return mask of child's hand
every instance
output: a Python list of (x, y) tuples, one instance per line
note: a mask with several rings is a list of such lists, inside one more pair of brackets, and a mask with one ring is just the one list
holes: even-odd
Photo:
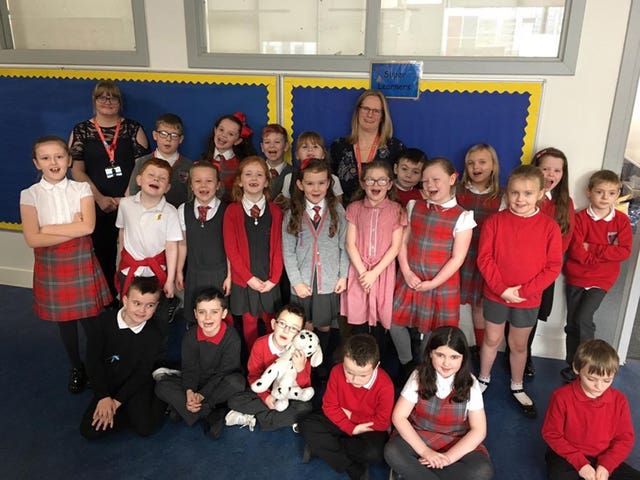
[(263, 287), (263, 282), (258, 278), (254, 276), (255, 277), (252, 277), (248, 280), (247, 285), (254, 290), (258, 291), (259, 293), (262, 289)]
[(521, 288), (521, 285), (511, 287), (507, 288), (501, 295), (501, 298), (508, 303), (519, 303), (525, 301), (526, 299), (519, 296), (519, 288)]
[(374, 431), (373, 430), (372, 428), (373, 422), (365, 422), (367, 423), (357, 424), (353, 431), (353, 435), (357, 435), (362, 433)]
[(427, 280), (420, 282), (420, 283), (415, 289), (416, 291), (425, 292), (433, 289), (434, 288), (433, 283), (431, 280)]
[(184, 290), (184, 277), (182, 272), (177, 272), (176, 277), (175, 285), (177, 289), (177, 290), (182, 291)]
[(421, 464), (425, 465), (430, 468), (436, 468), (441, 469), (447, 466), (451, 463), (449, 459), (445, 454), (437, 452), (431, 449), (428, 450), (430, 451), (426, 451), (420, 456), (419, 461)]
[(294, 290), (294, 291), (299, 298), (305, 298), (309, 297), (312, 293), (312, 290), (310, 286), (306, 284), (302, 283), (293, 286)]
[(269, 409), (273, 410), (275, 409), (275, 405), (276, 399), (270, 394), (264, 401), (264, 402), (267, 406)]
[(174, 285), (173, 281), (167, 281), (164, 286), (163, 289), (164, 293), (167, 298), (173, 298), (174, 296)]
[(410, 271), (405, 274), (403, 271), (403, 276), (408, 286), (412, 289), (416, 289), (419, 285), (421, 283), (421, 279), (412, 271)]
[(263, 287), (261, 291), (261, 293), (266, 293), (270, 291), (274, 288), (276, 284), (270, 281), (271, 280), (266, 280), (268, 281), (263, 282)]
[(307, 358), (305, 354), (301, 351), (299, 350), (295, 350), (292, 355), (292, 362), (295, 369), (298, 373), (303, 371), (306, 363)]
[(363, 273), (359, 276), (359, 280), (360, 284), (365, 291), (369, 291), (375, 281), (378, 277), (379, 276), (369, 270)]
[(97, 404), (93, 416), (92, 425), (98, 432), (101, 428), (104, 432), (108, 428), (112, 428), (115, 411), (117, 407), (114, 403), (111, 397), (103, 397)]
[(231, 292), (231, 277), (232, 276), (228, 275), (223, 282), (222, 287), (224, 296), (229, 296)]
[(595, 480), (608, 480), (610, 475), (608, 470), (604, 467), (600, 465), (598, 465), (598, 466), (595, 473)]
[(305, 330), (312, 331), (314, 330), (313, 323), (309, 321), (305, 321), (304, 327), (303, 327)]
[(589, 464), (585, 464), (578, 472), (579, 476), (584, 479), (587, 480), (595, 480), (596, 478), (596, 472), (594, 468)]
[(589, 243), (585, 242), (584, 241), (583, 246), (584, 250), (587, 251), (589, 250)]
[(347, 280), (346, 278), (339, 278), (334, 289), (334, 293), (339, 294), (345, 291), (346, 290)]
[(350, 421), (352, 413), (350, 410), (349, 410), (342, 407), (341, 408), (345, 415)]

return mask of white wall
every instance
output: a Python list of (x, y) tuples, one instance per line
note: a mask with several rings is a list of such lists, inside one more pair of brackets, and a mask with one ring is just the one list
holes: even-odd
[[(536, 146), (540, 148), (553, 145), (565, 151), (570, 162), (571, 192), (578, 208), (586, 205), (583, 193), (589, 174), (601, 167), (626, 30), (630, 1), (589, 0), (586, 6), (579, 56), (575, 76), (543, 77), (545, 81)], [(146, 4), (150, 57), (150, 71), (188, 71), (187, 62), (183, 4), (181, 0), (155, 0)], [(31, 252), (21, 241), (20, 236), (14, 233), (0, 232), (0, 283), (30, 287)], [(566, 311), (561, 287), (562, 283), (558, 283), (552, 316), (547, 323), (540, 326), (538, 332), (539, 337), (534, 344), (534, 355), (564, 358), (564, 335), (562, 330)], [(463, 328), (468, 331), (469, 320), (464, 309)], [(515, 80), (527, 80), (531, 77), (514, 77)]]

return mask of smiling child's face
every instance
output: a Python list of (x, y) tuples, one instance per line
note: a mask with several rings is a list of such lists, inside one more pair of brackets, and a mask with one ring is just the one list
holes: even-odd
[(164, 169), (153, 165), (149, 165), (144, 169), (143, 173), (137, 176), (136, 180), (142, 191), (148, 196), (152, 198), (162, 197), (170, 188), (169, 180), (169, 173)]

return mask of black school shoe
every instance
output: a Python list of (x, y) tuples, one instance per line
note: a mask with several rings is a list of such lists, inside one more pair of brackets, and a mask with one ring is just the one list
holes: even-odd
[(225, 422), (226, 408), (222, 407), (218, 407), (213, 409), (210, 414), (206, 417), (205, 422), (204, 430), (206, 435), (210, 438), (216, 440), (221, 436), (224, 426)]
[(79, 368), (71, 368), (68, 383), (68, 391), (73, 394), (78, 394), (84, 391), (88, 378), (83, 364)]
[(529, 357), (528, 356), (527, 361), (525, 366), (524, 375), (528, 377), (534, 377), (536, 372), (535, 367), (531, 358)]
[(537, 409), (533, 400), (531, 405), (522, 404), (515, 395), (519, 393), (527, 393), (522, 389), (512, 390), (511, 389), (512, 397), (516, 402), (525, 416), (532, 419), (537, 417)]
[(568, 366), (561, 370), (560, 374), (565, 382), (565, 383), (569, 383), (573, 382), (576, 378), (578, 378), (574, 371), (572, 367)]

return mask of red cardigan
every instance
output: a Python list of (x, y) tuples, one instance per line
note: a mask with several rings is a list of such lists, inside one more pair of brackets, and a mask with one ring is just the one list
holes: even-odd
[[(346, 378), (344, 373), (343, 364), (339, 363), (332, 368), (323, 399), (322, 409), (325, 415), (346, 434), (352, 435), (355, 427), (359, 424), (373, 422), (372, 429), (378, 431), (385, 431), (391, 426), (391, 415), (394, 403), (394, 389), (392, 381), (386, 372), (378, 367), (376, 380), (370, 389), (362, 388), (357, 388), (346, 382)], [(351, 411), (351, 418), (347, 417), (342, 408)]]
[[(567, 253), (564, 270), (566, 284), (584, 288), (595, 287), (608, 291), (616, 281), (620, 271), (620, 264), (630, 256), (633, 238), (629, 218), (623, 213), (615, 211), (614, 216), (609, 222), (602, 219), (596, 221), (591, 218), (586, 209), (579, 212), (576, 216), (576, 225), (573, 238)], [(584, 243), (588, 243), (588, 249), (584, 248)]]
[[(515, 308), (534, 308), (540, 305), (542, 292), (559, 276), (562, 265), (562, 242), (559, 228), (554, 220), (541, 212), (529, 217), (520, 217), (507, 209), (490, 216), (484, 223), (480, 235), (477, 265), (485, 281), (483, 295), (490, 300)], [(500, 296), (507, 288), (521, 284), (519, 295), (527, 300), (520, 303), (506, 303)]]
[(597, 399), (586, 397), (578, 379), (571, 383), (555, 390), (550, 399), (542, 429), (542, 436), (552, 450), (565, 459), (578, 471), (585, 465), (590, 463), (586, 457), (596, 457), (598, 465), (602, 465), (610, 474), (630, 455), (634, 442), (634, 434), (628, 402), (623, 393), (613, 388), (609, 388)]
[[(231, 275), (232, 282), (242, 287), (246, 287), (248, 280), (254, 276), (250, 271), (249, 248), (245, 227), (244, 211), (241, 202), (236, 202), (229, 205), (225, 212), (223, 223), (223, 231), (225, 251), (230, 263)], [(270, 270), (269, 278), (262, 281), (270, 280), (274, 284), (279, 283), (283, 268), (282, 245), (282, 212), (278, 206), (272, 203), (267, 202), (272, 218), (270, 237), (270, 256), (269, 260)]]

